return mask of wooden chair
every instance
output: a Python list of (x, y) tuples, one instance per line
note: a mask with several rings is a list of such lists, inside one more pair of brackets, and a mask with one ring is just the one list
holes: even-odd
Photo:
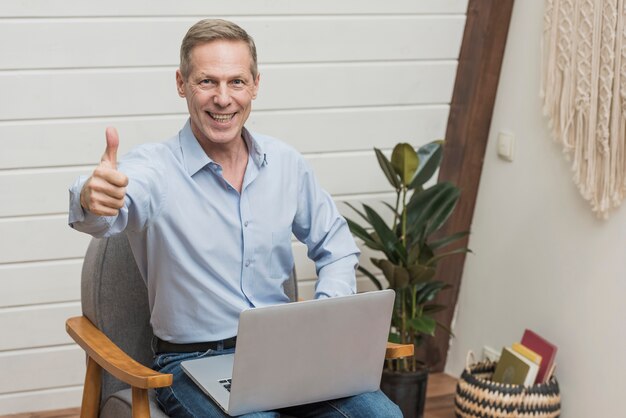
[[(83, 267), (81, 284), (83, 316), (70, 318), (66, 322), (66, 331), (87, 353), (87, 366), (81, 410), (81, 418), (91, 417), (110, 418), (169, 418), (158, 408), (153, 389), (172, 385), (172, 375), (159, 373), (151, 369), (152, 355), (151, 346), (153, 335), (149, 320), (147, 289), (134, 260), (125, 233), (111, 238), (92, 240), (87, 251)], [(398, 358), (413, 355), (413, 346), (388, 343), (387, 358)], [(292, 300), (298, 300), (295, 278), (284, 288)]]

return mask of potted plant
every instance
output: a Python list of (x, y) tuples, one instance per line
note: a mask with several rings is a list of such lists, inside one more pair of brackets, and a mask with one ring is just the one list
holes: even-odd
[[(348, 204), (365, 222), (363, 226), (351, 219), (347, 219), (351, 232), (363, 241), (364, 245), (381, 253), (381, 258), (371, 257), (372, 264), (381, 270), (391, 289), (395, 289), (396, 297), (390, 331), (390, 341), (398, 343), (420, 345), (425, 335), (434, 335), (437, 326), (450, 333), (449, 329), (435, 320), (432, 315), (446, 308), (433, 302), (436, 295), (449, 286), (436, 278), (436, 267), (439, 260), (450, 255), (468, 251), (465, 247), (447, 251), (443, 248), (467, 236), (468, 232), (460, 232), (447, 236), (436, 235), (455, 209), (460, 193), (459, 189), (449, 182), (439, 182), (428, 187), (424, 186), (439, 168), (443, 152), (443, 141), (433, 141), (416, 150), (408, 143), (399, 143), (394, 147), (390, 160), (378, 149), (374, 148), (380, 167), (396, 193), (395, 206), (384, 202), (390, 212), (386, 218), (364, 203), (362, 211)], [(428, 372), (427, 365), (414, 356), (413, 357), (389, 361), (385, 365), (381, 388), (391, 399), (400, 405), (405, 417), (422, 416)], [(384, 288), (373, 272), (359, 265), (358, 270), (371, 279), (379, 289)]]

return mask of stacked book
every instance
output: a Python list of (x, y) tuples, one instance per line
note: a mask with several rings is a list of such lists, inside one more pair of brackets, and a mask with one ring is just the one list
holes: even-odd
[(493, 382), (530, 386), (534, 384), (544, 383), (548, 382), (554, 373), (557, 347), (533, 331), (526, 329), (519, 343), (515, 343), (510, 347), (504, 347), (492, 378)]

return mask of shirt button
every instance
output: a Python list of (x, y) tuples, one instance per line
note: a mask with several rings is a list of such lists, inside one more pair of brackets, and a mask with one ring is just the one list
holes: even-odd
[(247, 227), (249, 223), (249, 221), (245, 221), (244, 224), (245, 227)]
[(250, 260), (246, 260), (245, 265), (245, 267), (249, 267), (250, 263)]

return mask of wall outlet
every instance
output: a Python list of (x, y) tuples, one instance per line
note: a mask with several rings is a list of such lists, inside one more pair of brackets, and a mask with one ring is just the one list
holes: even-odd
[(500, 357), (500, 352), (489, 346), (484, 346), (483, 349), (483, 360), (494, 361), (498, 361)]

